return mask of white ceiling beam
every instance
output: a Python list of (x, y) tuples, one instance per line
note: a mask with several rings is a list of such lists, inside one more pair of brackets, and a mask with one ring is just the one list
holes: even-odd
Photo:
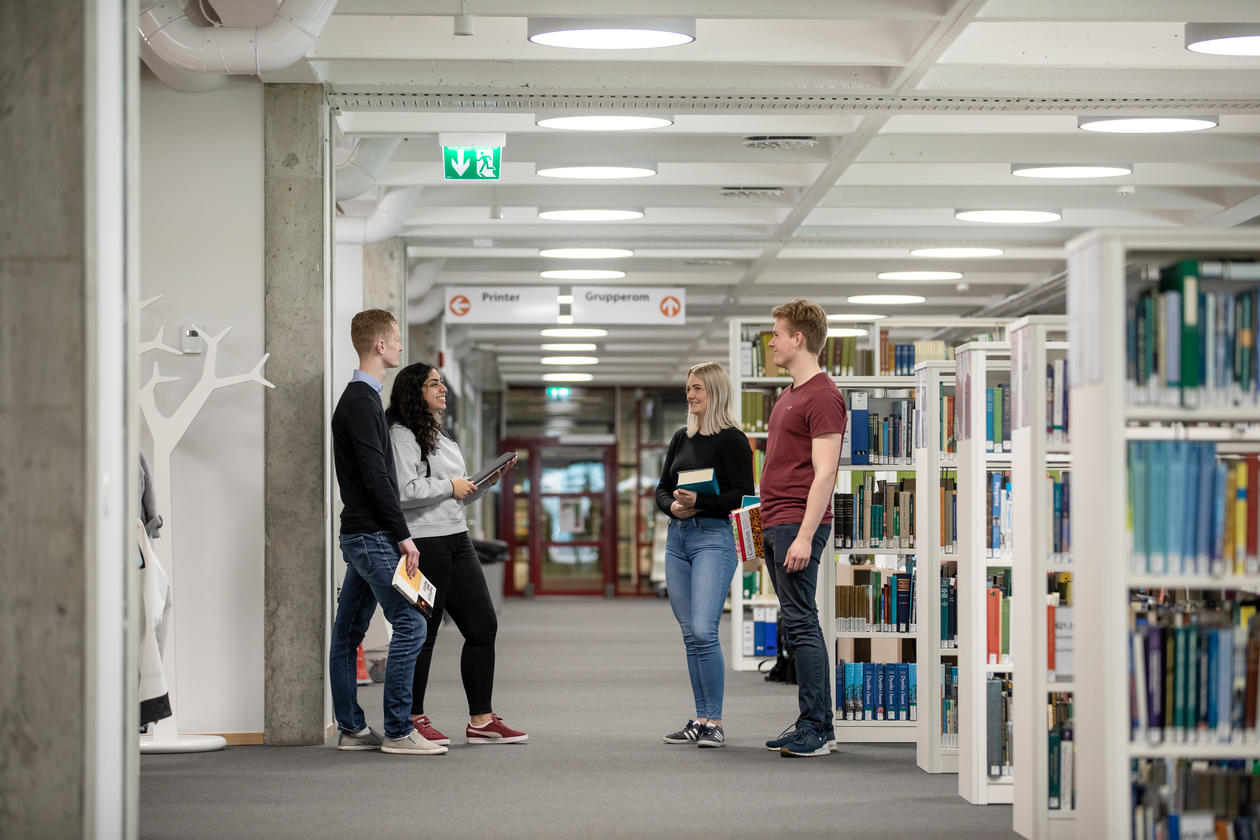
[(1186, 22), (1193, 14), (1193, 20), (1203, 22), (1245, 22), (1260, 21), (1260, 10), (1254, 0), (1195, 0), (1189, 9), (1186, 0), (1142, 0), (1136, 4), (1131, 0), (1059, 0), (1049, 3), (1044, 0), (991, 0), (979, 16), (986, 20), (1024, 20), (1155, 21)]
[(953, 65), (933, 68), (925, 76), (918, 89), (920, 93), (947, 95), (965, 91), (970, 95), (1019, 97), (1098, 98), (1099, 103), (1083, 102), (1078, 106), (1083, 113), (1107, 108), (1107, 100), (1124, 108), (1123, 100), (1137, 98), (1154, 100), (1151, 104), (1139, 103), (1134, 106), (1151, 110), (1152, 106), (1168, 111), (1203, 112), (1204, 107), (1213, 110), (1213, 103), (1234, 100), (1245, 103), (1255, 99), (1256, 72), (1248, 69), (1228, 70), (1218, 68), (1201, 70), (1175, 69), (1074, 67), (1043, 67)]
[(1247, 197), (1230, 204), (1223, 209), (1197, 222), (1195, 226), (1213, 228), (1228, 228), (1240, 225), (1260, 217), (1260, 193), (1253, 193)]
[[(842, 3), (820, 2), (816, 0), (776, 0), (772, 10), (761, 0), (637, 0), (632, 14), (652, 16), (763, 20), (771, 10), (775, 18), (791, 19), (894, 20), (928, 20), (940, 16), (948, 7), (946, 0), (901, 0), (891, 3), (886, 0), (846, 0)], [(602, 7), (591, 0), (477, 0), (475, 10), (478, 17), (503, 16), (550, 16), (555, 17), (614, 16), (627, 13), (623, 4), (609, 4)], [(340, 0), (334, 16), (359, 14), (400, 16), (421, 14), (454, 16), (465, 12), (467, 3), (458, 0)]]

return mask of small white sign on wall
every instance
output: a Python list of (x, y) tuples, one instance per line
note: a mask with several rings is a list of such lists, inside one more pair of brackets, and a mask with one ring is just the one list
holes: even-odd
[(685, 287), (626, 287), (604, 286), (573, 286), (573, 301), (571, 310), (575, 324), (592, 323), (625, 324), (686, 324)]
[(491, 324), (524, 323), (555, 324), (559, 315), (558, 286), (523, 287), (517, 286), (471, 287), (461, 286), (446, 288), (444, 315), (447, 324)]

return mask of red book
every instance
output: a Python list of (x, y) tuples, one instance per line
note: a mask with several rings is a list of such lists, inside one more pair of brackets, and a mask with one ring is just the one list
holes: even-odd
[(991, 588), (986, 591), (987, 625), (987, 664), (1000, 664), (1001, 620), (1001, 613), (1002, 593), (1001, 589)]
[(1251, 559), (1256, 558), (1260, 547), (1258, 536), (1258, 510), (1260, 510), (1260, 455), (1253, 453), (1246, 456), (1248, 480), (1247, 485), (1247, 530), (1246, 543), (1247, 557)]
[(1048, 670), (1055, 671), (1055, 649), (1056, 645), (1055, 628), (1055, 606), (1051, 604), (1047, 606), (1048, 619), (1047, 630), (1047, 652)]

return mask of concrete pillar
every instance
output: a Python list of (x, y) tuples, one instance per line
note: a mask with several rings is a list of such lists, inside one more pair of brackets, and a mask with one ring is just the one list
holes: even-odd
[(330, 152), (328, 142), (328, 111), (322, 86), (268, 84), (264, 96), (265, 345), (270, 355), (266, 375), (277, 387), (267, 392), (264, 411), (266, 540), (264, 600), (264, 742), (270, 744), (316, 744), (324, 741), (328, 553), (328, 384), (331, 243)]
[[(395, 237), (378, 242), (364, 245), (362, 251), (363, 255), (362, 268), (363, 308), (379, 308), (393, 313), (398, 320), (403, 335), (407, 334), (406, 311), (406, 296), (405, 247), (401, 240)], [(386, 372), (382, 395), (384, 405), (388, 405), (396, 370)], [(403, 365), (414, 360), (407, 355), (406, 341), (404, 344)]]
[(0, 832), (6, 839), (134, 836), (137, 781), (136, 660), (125, 630), (136, 587), (134, 531), (127, 528), (130, 489), (135, 487), (134, 441), (128, 446), (129, 419), (127, 306), (129, 191), (134, 185), (134, 116), (126, 107), (137, 89), (121, 21), (134, 19), (134, 4), (5, 0), (0, 6), (0, 154), (8, 188), (0, 204), (0, 532), (3, 536), (0, 597)]

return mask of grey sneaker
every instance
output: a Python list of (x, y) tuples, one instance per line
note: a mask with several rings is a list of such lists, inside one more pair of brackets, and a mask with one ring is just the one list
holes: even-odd
[(698, 747), (724, 747), (726, 742), (723, 727), (712, 724), (706, 724), (701, 731), (696, 742)]
[(447, 746), (436, 744), (423, 738), (416, 731), (412, 730), (405, 736), (401, 738), (385, 738), (380, 750), (385, 753), (413, 755), (440, 755), (448, 752)]
[(694, 720), (689, 720), (687, 724), (680, 730), (664, 736), (664, 742), (668, 744), (691, 744), (696, 743), (702, 729), (703, 725), (698, 723)]
[(337, 748), (341, 750), (353, 751), (362, 750), (373, 750), (380, 749), (382, 745), (382, 735), (369, 728), (366, 733), (359, 735), (341, 732), (339, 736)]

